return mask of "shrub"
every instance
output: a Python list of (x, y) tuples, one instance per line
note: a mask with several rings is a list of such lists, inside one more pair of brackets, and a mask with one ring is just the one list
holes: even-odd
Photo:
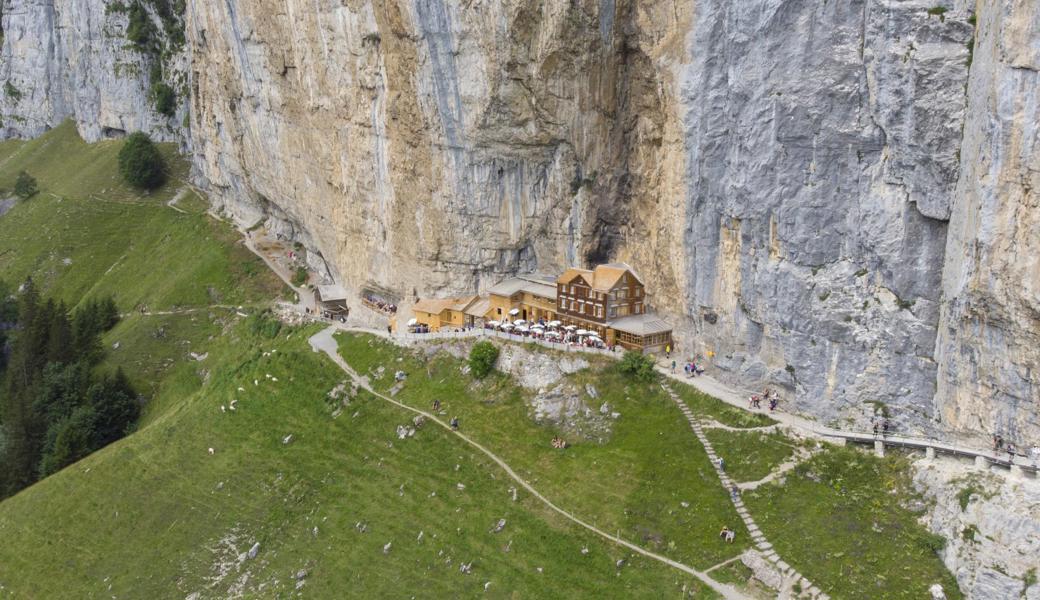
[(124, 179), (133, 186), (150, 190), (157, 188), (165, 182), (164, 161), (158, 149), (147, 134), (140, 132), (135, 132), (128, 137), (118, 156), (119, 168)]
[(270, 339), (275, 338), (281, 330), (282, 324), (269, 310), (250, 316), (249, 324), (249, 328), (254, 335)]
[(22, 171), (18, 174), (14, 189), (16, 196), (24, 200), (29, 198), (38, 193), (37, 180), (25, 171)]
[(648, 382), (653, 380), (655, 376), (654, 369), (654, 362), (652, 358), (638, 351), (627, 351), (618, 364), (618, 368), (621, 373), (631, 378), (641, 381)]
[(476, 379), (482, 379), (491, 373), (499, 356), (499, 350), (493, 343), (486, 341), (482, 341), (475, 344), (471, 350), (469, 357), (470, 372)]
[(294, 274), (293, 279), (293, 284), (298, 287), (302, 286), (307, 283), (309, 278), (309, 274), (306, 268), (301, 266), (297, 268)]
[(17, 102), (21, 99), (22, 93), (9, 81), (4, 82), (4, 88), (5, 94), (15, 102)]
[(168, 117), (174, 116), (176, 109), (176, 94), (170, 86), (161, 82), (152, 85), (151, 90), (152, 101), (157, 112)]
[(126, 32), (127, 39), (139, 49), (144, 50), (150, 50), (153, 46), (156, 36), (156, 31), (150, 16), (144, 6), (139, 2), (135, 2), (128, 7), (128, 24)]

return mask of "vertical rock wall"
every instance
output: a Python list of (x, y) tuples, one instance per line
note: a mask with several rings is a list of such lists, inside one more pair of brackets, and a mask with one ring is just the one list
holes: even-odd
[(952, 216), (943, 277), (943, 301), (936, 355), (939, 363), (937, 400), (944, 423), (959, 430), (983, 434), (995, 432), (1020, 445), (1040, 440), (1040, 4), (1030, 0), (981, 1), (977, 15), (978, 36), (968, 93), (970, 119), (965, 123), (961, 175), (952, 198)]
[[(176, 115), (169, 117), (156, 113), (149, 95), (151, 59), (132, 47), (126, 38), (127, 14), (110, 6), (125, 6), (126, 2), (111, 0), (5, 0), (2, 14), (3, 44), (0, 52), (0, 137), (34, 137), (69, 118), (75, 119), (81, 135), (88, 141), (121, 136), (125, 133), (142, 130), (163, 141), (183, 141), (182, 121), (187, 111), (183, 93)], [(176, 88), (183, 87), (184, 53), (168, 56), (166, 80)], [(159, 20), (152, 16), (161, 32)]]

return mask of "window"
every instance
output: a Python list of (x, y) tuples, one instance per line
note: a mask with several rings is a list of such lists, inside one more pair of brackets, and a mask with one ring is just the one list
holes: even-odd
[(597, 306), (596, 309), (596, 317), (601, 318), (603, 317), (603, 310), (602, 306)]
[(609, 311), (608, 313), (610, 317), (616, 317), (617, 315), (617, 308), (615, 307), (610, 307)]
[(497, 314), (500, 315), (502, 314), (502, 308), (497, 308)]
[(619, 316), (625, 316), (629, 314), (630, 312), (630, 307), (626, 305), (623, 305), (618, 307), (617, 311)]
[(628, 290), (625, 288), (621, 288), (623, 289), (618, 290), (618, 298), (621, 299), (627, 299), (628, 295)]

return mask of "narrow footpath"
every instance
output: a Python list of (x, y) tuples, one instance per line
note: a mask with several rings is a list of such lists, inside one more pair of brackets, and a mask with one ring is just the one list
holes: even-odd
[(515, 472), (506, 462), (486, 448), (459, 431), (453, 429), (436, 415), (404, 404), (374, 390), (366, 379), (353, 370), (338, 353), (338, 344), (333, 335), (341, 328), (334, 326), (330, 326), (310, 338), (309, 343), (314, 350), (325, 354), (348, 375), (355, 384), (381, 400), (426, 418), (481, 452), (492, 460), (515, 482), (550, 509), (570, 521), (592, 532), (610, 542), (617, 544), (643, 556), (670, 566), (695, 577), (727, 600), (750, 600), (750, 598), (731, 586), (717, 582), (704, 573), (684, 564), (647, 550), (635, 544), (608, 533), (584, 521), (556, 505)]
[[(766, 559), (775, 564), (784, 577), (784, 583), (780, 590), (791, 590), (795, 584), (800, 582), (803, 593), (816, 600), (830, 600), (828, 595), (824, 593), (787, 563), (782, 560), (757, 525), (738, 493), (730, 493), (730, 497), (739, 515), (743, 521), (756, 547)], [(689, 408), (668, 384), (661, 386), (678, 406), (688, 421), (695, 435), (704, 448), (723, 487), (728, 493), (737, 485), (732, 481), (719, 462), (719, 457), (715, 452), (700, 423)]]

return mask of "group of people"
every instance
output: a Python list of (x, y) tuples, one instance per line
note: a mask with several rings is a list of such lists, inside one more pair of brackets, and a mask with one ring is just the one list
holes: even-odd
[[(703, 374), (705, 371), (704, 367), (697, 364), (696, 360), (691, 360), (684, 365), (684, 371), (687, 377), (692, 377)], [(675, 361), (673, 361), (672, 365), (673, 373), (675, 369)]]
[(724, 526), (720, 532), (718, 536), (726, 542), (735, 542), (735, 531), (731, 529), (727, 526)]
[(391, 315), (397, 313), (397, 306), (394, 304), (374, 296), (366, 294), (362, 298), (363, 303), (375, 309)]
[(872, 427), (874, 438), (879, 436), (886, 437), (892, 429), (891, 421), (886, 417), (879, 419), (875, 417), (872, 420)]
[(562, 437), (558, 436), (553, 436), (551, 443), (552, 447), (556, 449), (564, 449), (568, 447), (567, 443)]
[(1013, 443), (1005, 440), (1001, 434), (993, 434), (993, 449), (995, 453), (1007, 452), (1009, 460), (1014, 460), (1015, 456), (1019, 454), (1021, 449), (1021, 455), (1024, 455), (1031, 459), (1036, 466), (1040, 466), (1040, 445), (1035, 444), (1029, 449), (1028, 453), (1018, 447)]
[(768, 388), (767, 387), (761, 395), (757, 394), (753, 395), (749, 398), (749, 409), (761, 409), (762, 400), (765, 399), (768, 403), (768, 407), (771, 412), (777, 409), (779, 402), (779, 393), (775, 390)]
[[(458, 431), (459, 427), (459, 419), (457, 416), (453, 416), (449, 421), (449, 425), (453, 431)], [(440, 399), (435, 399), (432, 404), (432, 412), (437, 413), (441, 412), (442, 405)]]

